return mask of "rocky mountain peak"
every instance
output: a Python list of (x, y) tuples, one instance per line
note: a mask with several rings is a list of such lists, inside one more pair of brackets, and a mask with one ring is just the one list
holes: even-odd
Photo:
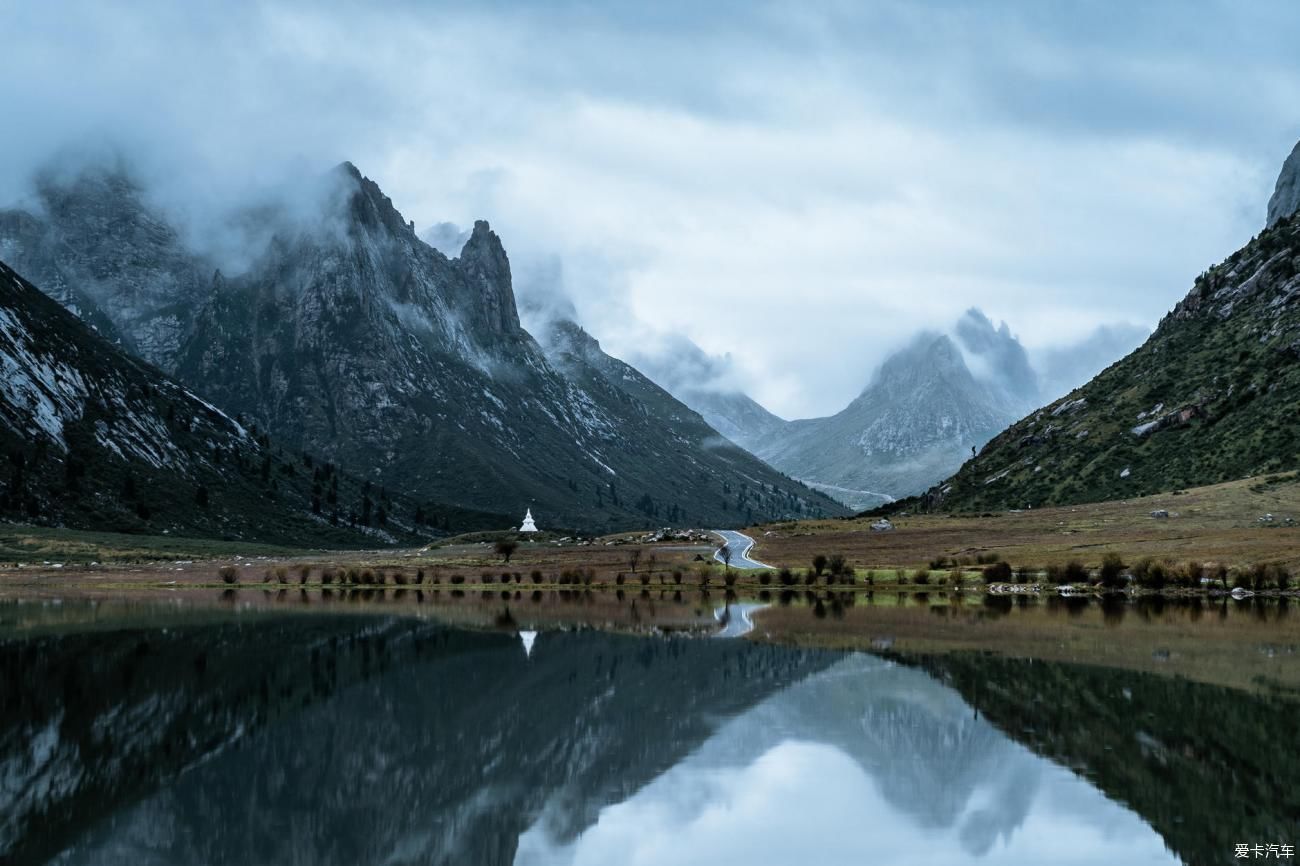
[(395, 207), (392, 201), (373, 180), (363, 175), (353, 163), (346, 161), (336, 167), (335, 173), (349, 189), (347, 201), (347, 214), (358, 224), (369, 229), (383, 229), (398, 237), (414, 236), (414, 228)]
[(514, 334), (521, 330), (512, 283), (509, 259), (499, 237), (485, 220), (478, 220), (456, 263), (470, 285), (478, 295), (476, 306), (488, 327), (499, 333)]
[(1276, 183), (1274, 192), (1268, 204), (1267, 219), (1267, 226), (1271, 227), (1281, 219), (1291, 215), (1300, 209), (1300, 144), (1298, 142), (1284, 163)]

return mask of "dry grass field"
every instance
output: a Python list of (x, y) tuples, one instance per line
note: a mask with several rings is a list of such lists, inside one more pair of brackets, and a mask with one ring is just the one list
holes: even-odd
[[(1145, 557), (1177, 561), (1219, 562), (1232, 567), (1264, 562), (1281, 562), (1293, 570), (1300, 565), (1300, 525), (1286, 523), (1289, 517), (1300, 523), (1300, 478), (1294, 472), (1117, 502), (980, 515), (913, 515), (894, 518), (894, 531), (871, 531), (872, 518), (775, 524), (746, 530), (757, 540), (752, 556), (771, 565), (805, 568), (816, 554), (842, 554), (855, 568), (926, 568), (933, 559), (948, 558), (974, 564), (980, 554), (1034, 569), (1075, 560), (1096, 568), (1105, 554), (1113, 551), (1130, 562)], [(1154, 511), (1167, 511), (1168, 518), (1151, 517)], [(1271, 522), (1259, 519), (1272, 514)]]

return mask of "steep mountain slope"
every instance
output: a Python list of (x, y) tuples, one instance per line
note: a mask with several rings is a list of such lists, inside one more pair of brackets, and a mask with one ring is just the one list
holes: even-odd
[(631, 362), (656, 383), (703, 417), (710, 426), (727, 438), (753, 453), (771, 436), (780, 436), (788, 422), (770, 412), (738, 388), (732, 380), (729, 357), (710, 356), (693, 341), (681, 334), (664, 338), (654, 351), (639, 352), (630, 358)]
[[(193, 273), (213, 273), (205, 259), (185, 250), (176, 237), (146, 232), (116, 236), (117, 257), (167, 274), (154, 283), (129, 269), (111, 268), (83, 297), (165, 300), (171, 285), (182, 302), (171, 343), (169, 308), (114, 303), (101, 305), (127, 344), (149, 351), (182, 381), (224, 409), (256, 419), (288, 447), (363, 469), (377, 483), (469, 509), (513, 513), (531, 505), (542, 526), (608, 529), (639, 525), (673, 512), (684, 524), (733, 525), (752, 515), (758, 519), (840, 513), (840, 506), (756, 462), (742, 466), (702, 436), (684, 436), (646, 421), (646, 408), (604, 380), (565, 376), (519, 323), (506, 252), (486, 222), (477, 223), (457, 258), (449, 258), (420, 239), (379, 188), (348, 163), (329, 177), (335, 208), (312, 221), (286, 222), (265, 211), (248, 213), (243, 221), (270, 239), (238, 273), (212, 275), (200, 289), (190, 289)], [(38, 227), (0, 240), (50, 271), (60, 267), (48, 239), (72, 235), (66, 214), (96, 213), (120, 207), (130, 216), (142, 199), (122, 184), (78, 182), (66, 194), (103, 200), (27, 216)], [(780, 490), (782, 494), (737, 505), (738, 490)], [(665, 418), (690, 412), (679, 405), (663, 407)]]
[[(714, 470), (696, 456), (702, 453), (727, 470), (723, 489), (716, 494), (717, 508), (734, 522), (737, 517), (751, 523), (759, 513), (800, 513), (808, 510), (805, 489), (782, 478), (783, 483), (774, 482), (772, 468), (721, 436), (702, 417), (627, 364), (603, 353), (598, 342), (572, 321), (554, 321), (544, 345), (553, 363), (602, 405), (624, 404), (628, 410), (620, 424), (620, 434), (628, 443), (642, 443), (652, 450), (642, 453), (641, 471), (673, 489), (686, 489), (694, 476)], [(635, 507), (657, 519), (678, 524), (682, 508), (671, 499), (655, 500), (646, 495)], [(632, 476), (625, 483), (648, 490), (653, 478)], [(668, 448), (662, 447), (661, 431), (669, 432)], [(813, 504), (813, 508), (825, 507), (825, 502)]]
[(1300, 467), (1300, 448), (1295, 415), (1300, 392), (1300, 219), (1281, 213), (1267, 230), (1219, 265), (1198, 277), (1192, 290), (1163, 320), (1145, 344), (1080, 388), (1005, 430), (949, 481), (931, 490), (924, 499), (933, 508), (982, 509), (1063, 504), (1127, 497)]
[[(89, 528), (251, 538), (299, 543), (365, 544), (418, 538), (425, 529), (412, 526), (413, 504), (396, 501), (302, 455), (287, 455), (150, 366), (111, 345), (0, 262), (0, 447), (7, 458), (0, 484), (0, 518)], [(369, 512), (373, 507), (376, 519), (354, 528), (349, 511)]]
[(757, 450), (759, 456), (795, 477), (818, 486), (855, 507), (866, 507), (921, 491), (969, 458), (971, 450), (991, 438), (1016, 416), (1016, 408), (1001, 391), (977, 380), (964, 362), (956, 342), (949, 336), (930, 333), (921, 335), (887, 360), (869, 386), (846, 408), (832, 417), (790, 422), (783, 435), (769, 440)]
[(686, 390), (682, 398), (683, 402), (699, 413), (709, 425), (727, 438), (756, 454), (766, 443), (784, 435), (790, 422), (772, 413), (741, 391), (694, 391)]

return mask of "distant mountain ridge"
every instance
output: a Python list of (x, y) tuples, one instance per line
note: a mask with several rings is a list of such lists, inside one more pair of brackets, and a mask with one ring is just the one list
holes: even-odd
[(978, 447), (1037, 403), (1043, 384), (1022, 345), (1004, 322), (997, 326), (978, 309), (965, 312), (948, 335), (926, 331), (889, 356), (864, 389), (846, 408), (829, 417), (791, 421), (780, 418), (728, 383), (725, 359), (711, 358), (687, 339), (674, 341), (670, 357), (646, 358), (646, 369), (716, 429), (780, 470), (855, 508), (867, 508), (921, 491), (954, 471)]
[[(223, 409), (255, 419), (290, 448), (363, 469), (375, 483), (468, 510), (513, 513), (531, 505), (541, 525), (599, 530), (644, 525), (674, 514), (683, 524), (728, 526), (754, 520), (840, 514), (844, 508), (722, 441), (690, 410), (662, 391), (648, 405), (611, 380), (618, 363), (589, 346), (576, 370), (556, 364), (520, 324), (505, 247), (485, 221), (476, 224), (458, 257), (450, 259), (420, 239), (381, 189), (348, 163), (332, 174), (338, 213), (323, 214), (320, 227), (270, 225), (269, 240), (239, 273), (223, 274), (146, 205), (130, 178), (91, 173), (62, 186), (41, 186), (42, 210), (0, 212), (0, 247), (27, 271), (46, 275), (62, 288), (61, 301), (128, 348), (155, 362)], [(247, 221), (273, 218), (252, 212)]]

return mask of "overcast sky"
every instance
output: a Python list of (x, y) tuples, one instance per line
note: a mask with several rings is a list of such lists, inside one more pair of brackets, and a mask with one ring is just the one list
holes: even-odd
[(62, 147), (111, 144), (132, 153), (177, 200), (221, 200), (350, 158), (420, 227), (488, 218), (507, 244), (522, 294), (559, 277), (582, 322), (616, 355), (645, 349), (657, 333), (684, 333), (711, 353), (731, 352), (739, 380), (768, 407), (788, 417), (834, 412), (855, 395), (886, 352), (921, 327), (945, 327), (970, 305), (1008, 322), (1030, 348), (1064, 343), (1107, 321), (1152, 326), (1203, 271), (1258, 231), (1279, 165), (1300, 136), (1300, 3), (1164, 2), (633, 3), (79, 3), (0, 1), (1, 199), (17, 197), (33, 167)]

